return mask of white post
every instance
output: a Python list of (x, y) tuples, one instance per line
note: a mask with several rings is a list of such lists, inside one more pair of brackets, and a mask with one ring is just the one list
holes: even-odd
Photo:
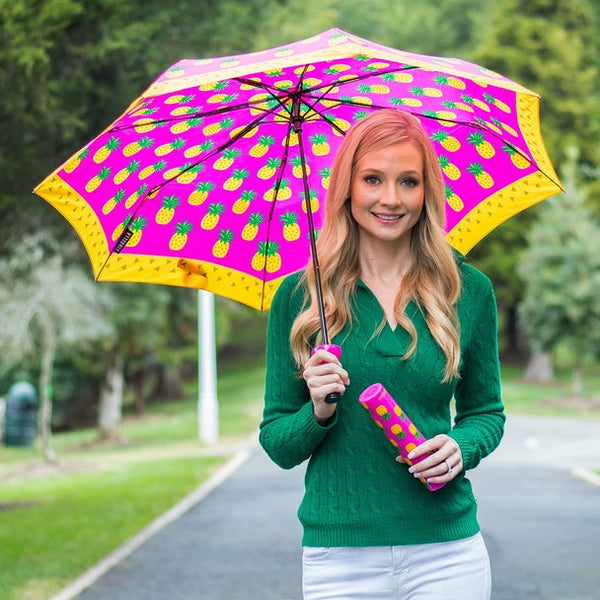
[(214, 307), (214, 297), (212, 293), (205, 290), (198, 290), (198, 413), (199, 440), (209, 444), (217, 442), (218, 436), (218, 405), (216, 383), (216, 353)]

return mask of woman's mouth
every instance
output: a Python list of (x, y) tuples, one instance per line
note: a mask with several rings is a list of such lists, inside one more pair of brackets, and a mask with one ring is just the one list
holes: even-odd
[(375, 217), (381, 220), (388, 222), (394, 222), (399, 221), (402, 217), (403, 215), (392, 214), (388, 214), (372, 213)]

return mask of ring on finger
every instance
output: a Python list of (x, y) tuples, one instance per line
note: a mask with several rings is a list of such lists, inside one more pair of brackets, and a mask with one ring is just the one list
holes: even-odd
[(451, 473), (453, 469), (451, 465), (449, 464), (448, 460), (445, 459), (444, 461), (447, 467), (447, 471), (446, 474), (447, 474)]

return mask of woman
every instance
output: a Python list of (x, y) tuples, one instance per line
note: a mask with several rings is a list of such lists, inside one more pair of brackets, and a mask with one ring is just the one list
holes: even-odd
[[(313, 268), (287, 278), (276, 293), (269, 317), (265, 406), (259, 441), (273, 461), (289, 469), (308, 459), (304, 497), (298, 512), (303, 528), (303, 587), (305, 599), (376, 599), (485, 600), (491, 593), (489, 558), (478, 527), (475, 498), (465, 473), (496, 448), (502, 436), (505, 419), (500, 394), (495, 297), (489, 279), (468, 264), (447, 243), (444, 231), (444, 189), (436, 155), (417, 118), (398, 110), (381, 110), (358, 122), (347, 134), (332, 168), (326, 214), (318, 245), (327, 322), (332, 342), (343, 347), (341, 361), (325, 350), (311, 351), (320, 341)], [(427, 438), (411, 457), (428, 456), (409, 469), (357, 399), (369, 384), (381, 382)], [(430, 493), (418, 478), (447, 485)], [(325, 397), (334, 391), (342, 395), (338, 404), (326, 404)]]

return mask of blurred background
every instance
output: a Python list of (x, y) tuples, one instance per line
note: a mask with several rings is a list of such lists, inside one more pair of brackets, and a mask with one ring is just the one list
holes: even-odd
[[(151, 404), (172, 401), (186, 394), (186, 382), (197, 380), (197, 307), (195, 290), (143, 284), (94, 283), (84, 247), (64, 218), (31, 192), (35, 185), (123, 112), (159, 73), (178, 60), (245, 53), (295, 41), (334, 27), (407, 51), (468, 59), (502, 73), (541, 94), (542, 133), (566, 192), (508, 220), (470, 252), (469, 259), (493, 279), (499, 304), (503, 364), (521, 369), (528, 379), (551, 383), (557, 370), (569, 372), (574, 395), (581, 394), (583, 373), (598, 366), (600, 355), (600, 77), (600, 6), (595, 0), (369, 0), (195, 0), (166, 3), (153, 0), (0, 0), (0, 185), (0, 397), (17, 381), (25, 380), (45, 389), (53, 398), (52, 431), (97, 427), (100, 438), (118, 438), (121, 414), (143, 414)], [(262, 365), (267, 315), (218, 297), (216, 301), (218, 371)]]

